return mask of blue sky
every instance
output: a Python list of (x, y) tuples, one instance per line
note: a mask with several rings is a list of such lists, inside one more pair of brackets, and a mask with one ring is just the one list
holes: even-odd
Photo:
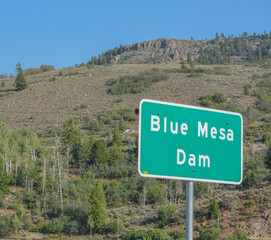
[(72, 0), (0, 0), (0, 74), (14, 73), (16, 65), (19, 61), (23, 68), (38, 67), (43, 64), (53, 65), (57, 68), (72, 66), (77, 63), (86, 62), (101, 52), (117, 46), (135, 43), (141, 41), (163, 38), (190, 39), (192, 35), (194, 39), (206, 39), (214, 38), (216, 32), (237, 35), (246, 31), (250, 34), (256, 33), (271, 32), (271, 0), (229, 0), (225, 1), (213, 0), (170, 0), (166, 1), (154, 0), (139, 0), (135, 1), (111, 0)]

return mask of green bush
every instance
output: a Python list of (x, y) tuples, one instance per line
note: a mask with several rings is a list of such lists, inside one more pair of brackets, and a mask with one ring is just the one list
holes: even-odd
[(122, 118), (124, 121), (128, 121), (131, 122), (136, 120), (137, 118), (135, 114), (134, 113), (133, 109), (127, 108), (118, 108), (120, 109), (109, 110), (101, 112), (98, 116), (98, 120), (100, 124), (110, 124), (114, 121), (120, 121)]
[(174, 240), (185, 240), (186, 234), (185, 230), (179, 229), (177, 230), (175, 230), (169, 233), (169, 236)]
[[(70, 202), (65, 204), (64, 209), (64, 216), (68, 218), (69, 222), (65, 224), (65, 232), (70, 235), (83, 234), (87, 231), (88, 208), (88, 205), (83, 202), (78, 201), (76, 202)], [(83, 178), (84, 179), (80, 180), (86, 182), (86, 185), (79, 185), (78, 183), (78, 187), (85, 188), (87, 188), (84, 190), (87, 190), (91, 180)], [(91, 177), (89, 173), (88, 176), (85, 172), (86, 176), (87, 176)]]
[(154, 83), (160, 81), (165, 80), (169, 77), (166, 73), (161, 70), (157, 68), (153, 68), (153, 69), (142, 72), (136, 73), (138, 74), (122, 76), (116, 79), (112, 79), (112, 78), (107, 81), (107, 83), (110, 87), (108, 91), (109, 94), (115, 95), (119, 95), (129, 93), (138, 93), (142, 92), (148, 88)]
[(148, 188), (147, 195), (147, 203), (151, 204), (158, 203), (162, 203), (164, 200), (162, 189), (158, 186), (151, 186)]
[(271, 80), (267, 79), (265, 79), (258, 84), (256, 85), (260, 88), (256, 90), (255, 93), (258, 98), (258, 100), (256, 103), (256, 105), (257, 109), (258, 109), (265, 112), (270, 112), (271, 110)]
[(199, 239), (200, 240), (219, 240), (220, 230), (219, 228), (202, 228), (200, 231), (199, 236), (200, 234)]
[(51, 233), (61, 233), (63, 231), (64, 227), (63, 221), (62, 220), (58, 218), (55, 218), (50, 221), (49, 222), (46, 228), (46, 232)]
[(250, 239), (246, 236), (246, 230), (241, 228), (237, 228), (234, 233), (230, 236), (225, 239), (228, 240), (246, 240)]
[(216, 92), (212, 97), (212, 101), (215, 103), (221, 103), (226, 101), (227, 100), (225, 96), (220, 92)]
[(55, 70), (54, 66), (50, 65), (46, 65), (44, 64), (40, 66), (40, 70), (43, 72)]
[(253, 159), (249, 159), (246, 163), (245, 168), (243, 181), (243, 185), (245, 188), (256, 187), (260, 186), (260, 185), (264, 179), (268, 177), (269, 173), (269, 170), (265, 168), (265, 164), (264, 159), (263, 157), (258, 156)]
[(225, 102), (227, 100), (225, 96), (221, 93), (220, 92), (216, 92), (216, 93), (211, 96), (212, 95), (206, 95), (199, 98), (200, 102), (201, 105), (203, 106), (210, 107), (214, 105), (215, 104), (217, 104)]
[(24, 200), (23, 200), (24, 202), (27, 206), (27, 208), (32, 210), (38, 208), (40, 208), (40, 204), (39, 200), (38, 195), (37, 195), (33, 193), (28, 193), (27, 195), (26, 193)]
[(123, 232), (123, 231), (125, 228), (123, 223), (121, 219), (117, 218), (118, 219), (114, 219), (109, 222), (106, 227), (106, 232), (110, 233), (111, 234), (119, 233)]
[(15, 233), (16, 230), (13, 223), (12, 218), (8, 217), (9, 216), (4, 216), (0, 215), (0, 237), (7, 237)]
[(125, 232), (121, 234), (120, 238), (123, 240), (136, 240), (140, 239), (145, 240), (172, 240), (172, 239), (164, 230), (160, 229), (153, 229), (151, 230), (130, 230)]
[(175, 214), (177, 210), (178, 209), (174, 206), (164, 206), (166, 207), (161, 207), (158, 211), (158, 217), (159, 223), (159, 227), (163, 228), (165, 226), (171, 222), (175, 220)]
[(200, 102), (200, 106), (201, 105), (205, 107), (209, 107), (212, 106), (213, 102), (212, 97), (211, 95), (207, 95), (203, 96), (199, 98)]
[(32, 219), (30, 215), (24, 215), (23, 219), (22, 220), (23, 225), (23, 229), (28, 230), (32, 227)]
[(74, 221), (70, 221), (66, 224), (65, 225), (65, 232), (66, 234), (71, 236), (72, 235), (77, 235), (79, 232), (79, 225), (77, 221), (73, 220)]

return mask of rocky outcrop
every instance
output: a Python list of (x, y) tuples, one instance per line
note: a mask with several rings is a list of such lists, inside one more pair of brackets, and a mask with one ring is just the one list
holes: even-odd
[(205, 46), (208, 41), (203, 41), (183, 40), (167, 38), (163, 38), (161, 39), (141, 42), (125, 46), (124, 49), (124, 53), (119, 56), (112, 61), (115, 63), (149, 63), (147, 62), (154, 63), (179, 63), (183, 60), (187, 60), (187, 54), (190, 52), (192, 59), (196, 59), (199, 54), (200, 47)]

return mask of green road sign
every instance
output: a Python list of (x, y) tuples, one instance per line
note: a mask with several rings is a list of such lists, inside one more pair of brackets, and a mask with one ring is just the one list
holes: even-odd
[(140, 104), (139, 143), (139, 162), (138, 169), (141, 176), (161, 178), (223, 183), (234, 184), (239, 184), (242, 182), (243, 158), (243, 127), (242, 116), (238, 113), (229, 112), (191, 106), (177, 104), (143, 99)]

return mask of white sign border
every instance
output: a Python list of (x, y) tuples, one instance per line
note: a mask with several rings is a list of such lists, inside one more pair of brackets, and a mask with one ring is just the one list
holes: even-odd
[[(138, 170), (139, 174), (143, 177), (160, 178), (165, 179), (169, 179), (182, 180), (191, 181), (210, 182), (215, 183), (230, 184), (239, 185), (242, 183), (243, 177), (243, 118), (241, 114), (239, 113), (233, 112), (214, 109), (206, 108), (195, 106), (186, 105), (174, 103), (155, 100), (146, 99), (142, 99), (140, 102), (139, 115), (139, 124), (138, 155)], [(225, 181), (216, 180), (208, 179), (201, 179), (193, 178), (181, 177), (167, 176), (159, 175), (145, 174), (140, 171), (140, 157), (141, 137), (141, 114), (142, 104), (145, 102), (156, 103), (158, 104), (174, 106), (192, 109), (202, 110), (211, 112), (215, 112), (239, 116), (241, 120), (241, 178), (239, 182)]]

